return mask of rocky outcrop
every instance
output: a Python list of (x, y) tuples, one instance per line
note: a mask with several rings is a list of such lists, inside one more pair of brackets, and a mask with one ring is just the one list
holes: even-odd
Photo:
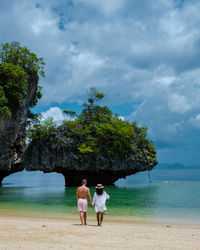
[(48, 137), (43, 140), (33, 140), (26, 151), (24, 159), (26, 168), (29, 171), (40, 170), (46, 173), (51, 172), (55, 172), (64, 174), (66, 186), (75, 186), (80, 185), (82, 179), (85, 178), (88, 180), (88, 185), (95, 185), (98, 183), (102, 183), (105, 185), (111, 185), (120, 178), (124, 178), (129, 175), (135, 174), (136, 172), (150, 170), (157, 164), (154, 150), (151, 156), (145, 152), (143, 155), (133, 152), (126, 157), (119, 157), (114, 160), (102, 156), (97, 159), (92, 158), (92, 155), (88, 154), (81, 154), (77, 149), (77, 141), (68, 137), (62, 125), (57, 132), (53, 132)]
[(30, 74), (27, 81), (28, 87), (28, 92), (24, 95), (23, 99), (23, 103), (17, 111), (17, 112), (10, 117), (0, 116), (0, 185), (3, 179), (3, 178), (13, 173), (24, 170), (24, 166), (22, 163), (22, 158), (24, 150), (24, 146), (26, 133), (26, 127), (28, 111), (32, 101), (34, 100), (37, 91), (38, 85), (38, 76), (35, 74)]

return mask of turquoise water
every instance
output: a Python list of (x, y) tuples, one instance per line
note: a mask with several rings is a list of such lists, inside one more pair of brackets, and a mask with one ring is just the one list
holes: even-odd
[[(186, 172), (184, 177), (182, 170), (178, 170), (174, 171), (170, 170), (155, 170), (151, 172), (152, 182), (150, 185), (147, 172), (137, 174), (126, 179), (117, 181), (115, 186), (110, 186), (105, 188), (106, 192), (112, 197), (107, 202), (107, 207), (106, 216), (115, 217), (151, 219), (152, 220), (162, 220), (171, 222), (200, 223), (200, 201), (199, 197), (200, 191), (200, 184), (196, 184), (200, 176), (200, 171), (194, 172), (193, 177)], [(22, 172), (11, 175), (4, 180), (3, 185), (0, 189), (0, 213), (9, 212), (13, 215), (18, 214), (24, 214), (28, 213), (34, 215), (42, 214), (45, 215), (50, 213), (57, 217), (63, 218), (69, 214), (77, 214), (76, 203), (76, 188), (64, 188), (64, 176), (54, 173), (48, 174), (44, 174), (40, 172)], [(89, 208), (89, 214), (94, 215), (94, 209)], [(95, 190), (91, 187), (92, 196)], [(168, 184), (161, 183), (168, 180)]]

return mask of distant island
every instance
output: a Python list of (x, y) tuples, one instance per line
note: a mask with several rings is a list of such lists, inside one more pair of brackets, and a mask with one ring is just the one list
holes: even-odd
[(200, 165), (186, 165), (179, 163), (159, 163), (157, 167), (157, 169), (200, 169)]
[[(67, 110), (62, 111), (72, 117), (67, 121), (63, 121), (62, 125), (58, 126), (52, 119), (47, 120), (43, 122), (35, 114), (31, 113), (30, 108), (37, 104), (38, 99), (41, 98), (41, 88), (39, 85), (40, 76), (45, 77), (43, 69), (44, 63), (43, 59), (39, 58), (25, 47), (21, 47), (19, 43), (15, 42), (10, 44), (6, 43), (1, 45), (0, 69), (0, 89), (1, 93), (0, 102), (0, 183), (5, 176), (24, 169), (31, 171), (38, 170), (45, 172), (57, 172), (63, 174), (65, 178), (65, 182), (67, 186), (75, 186), (80, 184), (82, 178), (87, 178), (89, 185), (94, 185), (98, 182), (109, 185), (113, 184), (117, 180), (140, 171), (150, 170), (157, 164), (156, 151), (152, 141), (147, 138), (147, 127), (143, 126), (139, 127), (136, 122), (122, 121), (117, 114), (113, 114), (107, 106), (100, 106), (96, 103), (104, 98), (104, 94), (93, 87), (90, 90), (88, 100), (83, 106), (82, 113), (78, 116), (75, 111)], [(27, 136), (28, 131), (28, 145), (26, 142)]]

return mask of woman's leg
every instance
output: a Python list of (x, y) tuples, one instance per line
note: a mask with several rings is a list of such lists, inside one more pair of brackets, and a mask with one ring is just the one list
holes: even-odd
[(101, 214), (100, 225), (102, 225), (103, 220), (103, 216), (104, 212), (101, 212)]
[(96, 213), (97, 217), (97, 221), (99, 227), (100, 223), (99, 212)]

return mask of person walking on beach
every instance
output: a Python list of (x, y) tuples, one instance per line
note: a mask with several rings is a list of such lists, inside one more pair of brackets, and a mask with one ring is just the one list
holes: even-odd
[(77, 190), (76, 196), (77, 200), (77, 204), (78, 210), (80, 213), (81, 226), (82, 224), (87, 225), (87, 211), (88, 205), (87, 196), (89, 197), (90, 203), (91, 208), (92, 206), (92, 200), (89, 188), (85, 186), (87, 185), (87, 179), (83, 179), (82, 182), (82, 186), (78, 187)]
[[(96, 192), (94, 194), (92, 203), (93, 207), (95, 204), (95, 211), (97, 216), (97, 220), (98, 226), (101, 226), (103, 221), (103, 219), (104, 211), (107, 210), (106, 205), (106, 200), (110, 198), (110, 197), (104, 190), (104, 186), (101, 185), (103, 184), (97, 184), (96, 188)], [(101, 218), (100, 216), (101, 214)]]

